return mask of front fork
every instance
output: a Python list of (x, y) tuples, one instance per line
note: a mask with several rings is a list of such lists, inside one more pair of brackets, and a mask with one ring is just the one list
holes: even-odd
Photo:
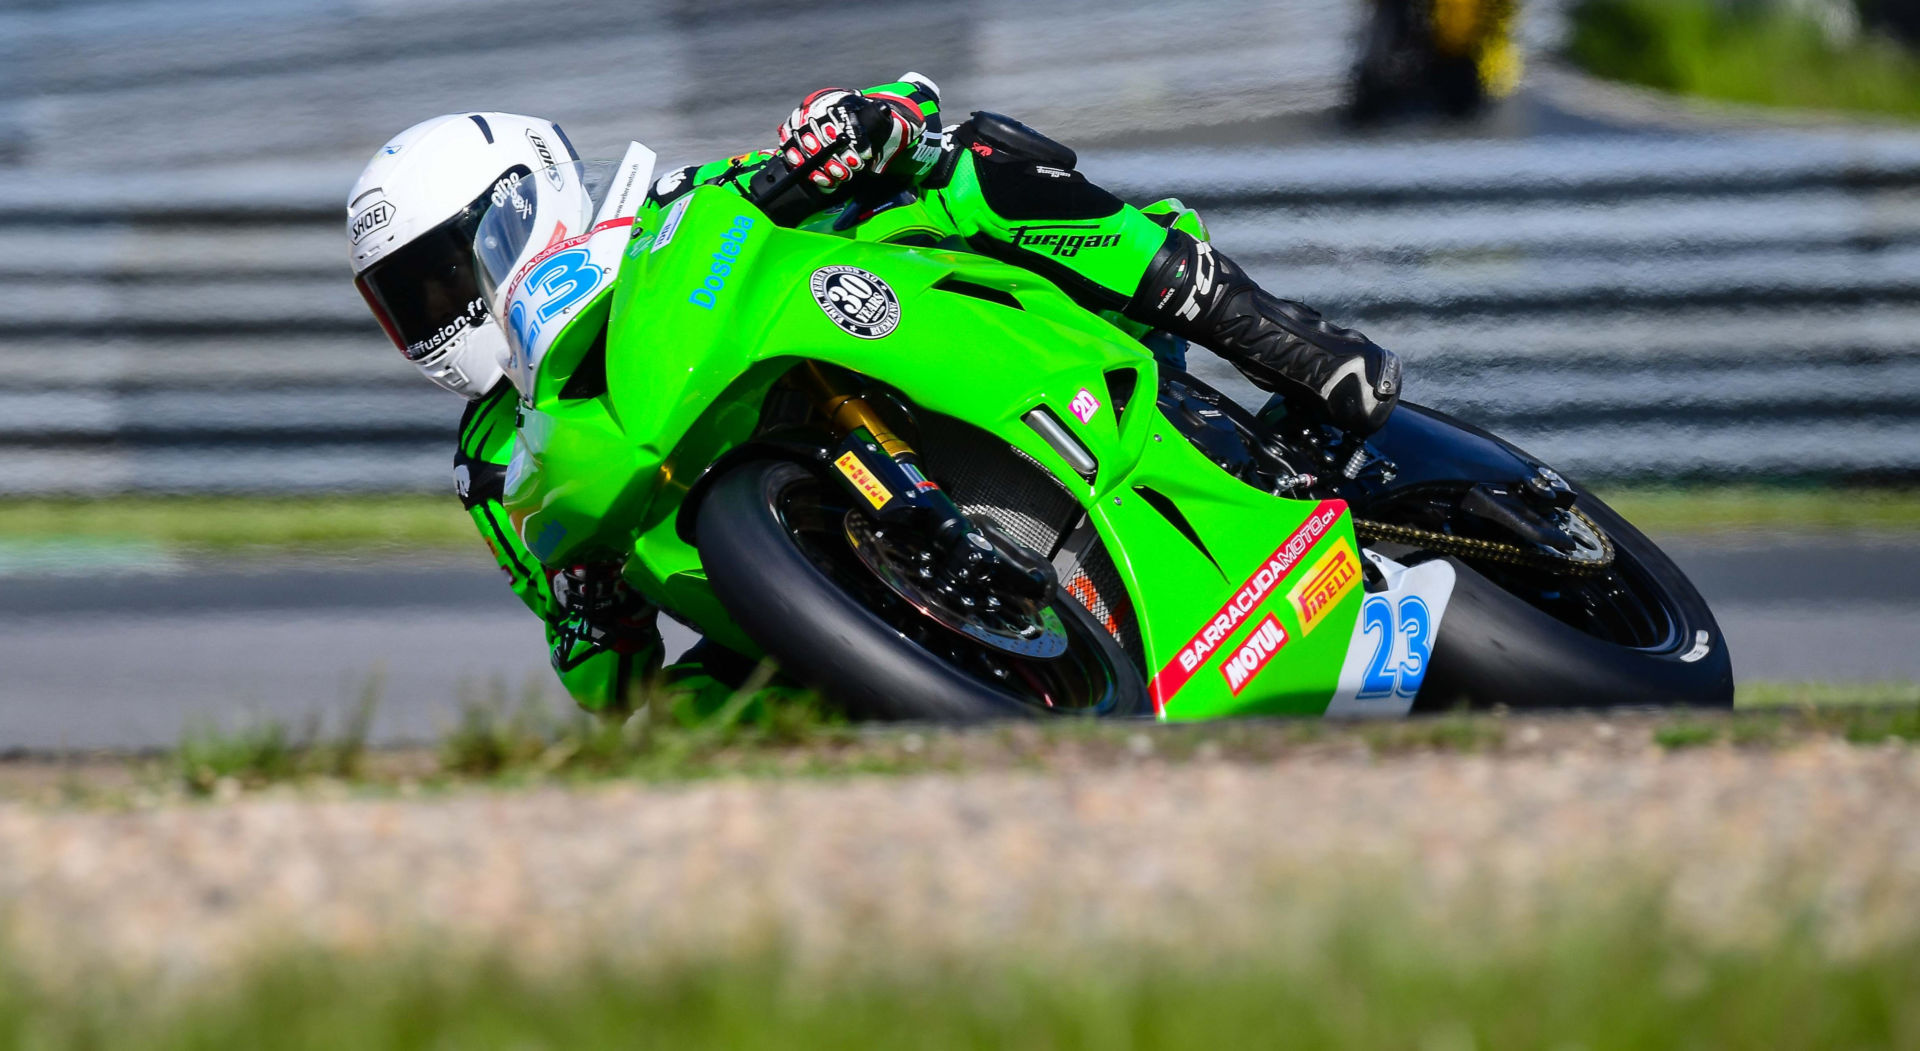
[(799, 384), (838, 440), (831, 463), (850, 497), (884, 527), (908, 529), (927, 539), (948, 570), (963, 579), (1002, 584), (1026, 598), (1042, 601), (1052, 594), (1056, 580), (1052, 565), (1009, 541), (998, 545), (954, 503), (950, 496), (923, 472), (918, 455), (851, 375), (834, 373), (812, 362), (798, 371)]

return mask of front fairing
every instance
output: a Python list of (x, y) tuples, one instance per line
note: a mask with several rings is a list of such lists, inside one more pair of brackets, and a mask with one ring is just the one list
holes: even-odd
[[(572, 399), (561, 394), (588, 350), (550, 354), (527, 418), (507, 500), (535, 557), (552, 565), (598, 553), (633, 552), (629, 574), (644, 591), (722, 640), (744, 646), (706, 588), (697, 552), (674, 532), (674, 514), (701, 470), (752, 435), (771, 384), (801, 359), (826, 362), (887, 382), (923, 410), (951, 416), (993, 433), (1054, 474), (1088, 511), (1133, 596), (1151, 677), (1206, 637), (1204, 657), (1166, 697), (1169, 717), (1202, 717), (1241, 711), (1320, 711), (1332, 692), (1358, 606), (1357, 587), (1341, 593), (1306, 628), (1286, 592), (1341, 539), (1354, 543), (1343, 505), (1282, 500), (1239, 483), (1193, 450), (1153, 407), (1156, 375), (1149, 352), (1036, 275), (971, 253), (879, 243), (780, 228), (728, 190), (702, 187), (629, 242), (610, 301), (602, 392)], [(875, 336), (848, 331), (815, 298), (816, 277), (827, 267), (848, 267), (881, 278), (898, 302), (897, 322)], [(1229, 680), (1219, 665), (1270, 617), (1286, 635), (1284, 673), (1255, 669), (1252, 683)], [(1089, 480), (1021, 418), (1039, 406), (1050, 412), (1099, 463)], [(1120, 412), (1114, 396), (1129, 370), (1136, 394)], [(1309, 530), (1275, 575), (1275, 550)], [(1245, 586), (1265, 569), (1269, 578), (1251, 599)]]

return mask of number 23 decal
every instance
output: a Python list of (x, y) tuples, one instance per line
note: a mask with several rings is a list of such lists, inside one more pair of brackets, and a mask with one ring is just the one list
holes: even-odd
[(599, 286), (605, 275), (605, 269), (590, 262), (590, 255), (584, 247), (561, 252), (543, 261), (527, 274), (508, 312), (508, 320), (524, 352), (531, 358), (536, 338), (544, 324), (573, 306)]
[[(1387, 596), (1371, 596), (1362, 609), (1362, 621), (1366, 636), (1376, 637), (1374, 654), (1365, 667), (1358, 695), (1362, 700), (1396, 695), (1411, 699), (1417, 693), (1426, 672), (1432, 646), (1432, 622), (1426, 602), (1416, 595), (1406, 595), (1399, 598), (1397, 611)], [(1404, 637), (1404, 648), (1396, 644)]]

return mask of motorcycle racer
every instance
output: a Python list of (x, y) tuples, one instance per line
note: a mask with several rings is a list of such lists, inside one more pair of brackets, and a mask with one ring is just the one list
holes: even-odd
[[(778, 129), (778, 147), (669, 172), (654, 182), (635, 224), (656, 231), (675, 202), (700, 185), (726, 186), (748, 197), (780, 225), (802, 225), (834, 209), (870, 211), (907, 192), (935, 202), (968, 248), (1045, 275), (1082, 305), (1122, 324), (1137, 335), (1156, 329), (1219, 352), (1286, 408), (1364, 434), (1380, 427), (1398, 399), (1398, 359), (1357, 333), (1333, 326), (1305, 305), (1272, 296), (1210, 244), (1196, 218), (1171, 201), (1139, 210), (1086, 180), (1073, 151), (1008, 118), (981, 112), (949, 130), (942, 127), (937, 87), (914, 73), (862, 92), (828, 88), (808, 95)], [(466, 382), (456, 387), (432, 371), (461, 339), (438, 334), (464, 328), (467, 350), (504, 341), (469, 293), (473, 277), (434, 269), (425, 275), (441, 294), (419, 298), (439, 304), (433, 315), (397, 325), (405, 310), (389, 309), (417, 268), (377, 270), (359, 245), (385, 222), (372, 211), (394, 201), (410, 174), (385, 160), (401, 153), (472, 152), (475, 133), (496, 145), (487, 124), (499, 122), (522, 132), (503, 154), (467, 161), (459, 190), (442, 192), (440, 232), (464, 233), (467, 250), (489, 190), (515, 164), (538, 170), (513, 151), (548, 138), (577, 160), (563, 133), (550, 122), (490, 113), (441, 117), (403, 133), (377, 155), (350, 198), (349, 225), (362, 292), (398, 346), (433, 380), (472, 399), (461, 425), (455, 475), (460, 496), (522, 600), (546, 621), (553, 664), (574, 699), (589, 710), (616, 710), (631, 702), (635, 686), (660, 665), (655, 611), (621, 581), (617, 565), (569, 567), (550, 576), (528, 553), (500, 506), (517, 402), (498, 368), (467, 367)], [(688, 677), (708, 676), (723, 655), (706, 652), (678, 671)], [(1183, 366), (1183, 348), (1163, 342), (1156, 352)], [(467, 210), (449, 212), (444, 203), (471, 189)], [(806, 178), (788, 177), (806, 165)]]
[(552, 662), (570, 696), (589, 711), (618, 708), (659, 661), (659, 637), (646, 604), (597, 611), (597, 638), (590, 638), (578, 612), (571, 611), (514, 532), (501, 503), (517, 402), (501, 363), (508, 344), (492, 320), (473, 271), (472, 238), (502, 172), (539, 170), (562, 158), (578, 158), (560, 126), (540, 118), (490, 111), (439, 116), (406, 129), (383, 146), (359, 177), (349, 196), (347, 229), (356, 287), (401, 353), (432, 383), (469, 399), (459, 430), (454, 469), (455, 492), (520, 600), (546, 624)]

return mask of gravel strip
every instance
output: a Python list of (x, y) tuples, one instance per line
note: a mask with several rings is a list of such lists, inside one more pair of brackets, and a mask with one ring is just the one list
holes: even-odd
[(98, 958), (182, 973), (233, 962), (260, 946), (292, 942), (363, 951), (429, 936), (540, 958), (590, 945), (642, 952), (726, 950), (776, 940), (805, 956), (887, 944), (931, 952), (1086, 943), (1087, 939), (1224, 944), (1309, 928), (1340, 895), (1383, 893), (1437, 918), (1464, 901), (1497, 902), (1499, 915), (1524, 922), (1567, 895), (1654, 887), (1671, 920), (1718, 942), (1761, 942), (1809, 913), (1835, 950), (1867, 948), (1920, 934), (1920, 751), (1816, 742), (1779, 749), (1618, 750), (1478, 755), (1309, 755), (1277, 763), (1124, 761), (1103, 767), (1036, 773), (1002, 771), (829, 781), (725, 781), (666, 788), (619, 783), (583, 789), (467, 790), (408, 798), (317, 798), (312, 791), (118, 812), (0, 803), (0, 916), (29, 960), (78, 973)]

